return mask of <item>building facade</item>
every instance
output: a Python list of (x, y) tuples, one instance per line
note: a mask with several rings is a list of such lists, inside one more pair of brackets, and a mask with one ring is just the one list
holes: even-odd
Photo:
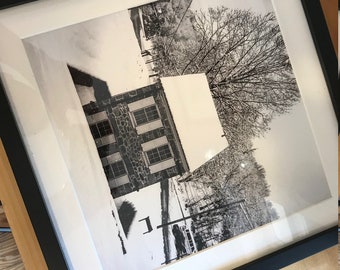
[(112, 195), (115, 198), (177, 175), (181, 175), (189, 169), (164, 91), (160, 81), (148, 86), (117, 95), (111, 96), (106, 83), (101, 80), (74, 68), (69, 67), (70, 72), (83, 108), (105, 172)]

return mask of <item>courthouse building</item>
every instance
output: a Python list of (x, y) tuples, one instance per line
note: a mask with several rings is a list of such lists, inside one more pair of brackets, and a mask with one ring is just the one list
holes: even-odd
[(77, 69), (69, 67), (70, 72), (82, 105), (103, 166), (113, 197), (118, 197), (171, 177), (182, 174), (190, 170), (169, 106), (161, 81), (142, 88), (111, 96), (106, 82)]

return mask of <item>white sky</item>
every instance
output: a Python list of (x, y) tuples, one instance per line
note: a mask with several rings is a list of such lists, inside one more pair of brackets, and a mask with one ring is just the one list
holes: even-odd
[[(155, 269), (165, 262), (165, 258), (163, 248), (163, 236), (162, 229), (157, 229), (157, 226), (162, 224), (161, 205), (161, 191), (160, 184), (157, 183), (142, 189), (137, 192), (133, 192), (115, 199), (116, 204), (119, 206), (125, 200), (131, 202), (134, 206), (136, 211), (136, 215), (133, 220), (130, 229), (126, 243), (127, 253), (125, 254), (127, 265), (116, 265), (117, 269), (125, 269), (129, 270), (144, 269)], [(151, 225), (153, 229), (150, 233), (142, 234), (147, 231), (146, 221), (139, 222), (139, 220), (149, 217)]]
[(330, 192), (328, 186), (318, 153), (308, 121), (304, 107), (302, 102), (294, 107), (290, 114), (283, 115), (273, 120), (270, 126), (271, 130), (262, 138), (254, 140), (255, 155), (256, 159), (266, 169), (266, 178), (270, 185), (271, 193), (270, 199), (276, 204), (282, 207), (287, 215), (330, 197)]
[(134, 34), (128, 11), (123, 11), (112, 15), (106, 16), (98, 19), (79, 24), (26, 39), (25, 41), (30, 43), (38, 49), (41, 48), (48, 56), (70, 64), (82, 70), (107, 82), (110, 90), (113, 95), (135, 89), (147, 85), (149, 81), (147, 69), (141, 56), (140, 50)]

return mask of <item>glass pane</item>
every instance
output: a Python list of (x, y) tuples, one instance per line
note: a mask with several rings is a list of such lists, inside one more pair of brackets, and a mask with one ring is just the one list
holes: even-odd
[(94, 139), (97, 139), (101, 137), (98, 129), (96, 123), (95, 125), (91, 125), (90, 128), (92, 135)]
[(136, 122), (137, 125), (140, 125), (148, 122), (144, 109), (140, 109), (142, 110), (139, 110), (135, 112), (134, 111), (134, 115)]
[(146, 152), (147, 154), (150, 165), (157, 163), (164, 160), (168, 159), (172, 157), (171, 152), (168, 145), (164, 145), (157, 148), (155, 148)]
[(150, 106), (152, 107), (145, 108), (145, 113), (146, 111), (147, 118), (149, 122), (155, 120), (159, 118), (159, 116), (156, 106)]
[(156, 163), (160, 161), (160, 157), (156, 147), (155, 149), (153, 149), (147, 152), (147, 154), (150, 164), (152, 164)]
[(110, 167), (110, 165), (105, 166), (103, 167), (104, 169), (105, 174), (108, 180), (109, 179), (114, 177), (114, 176), (112, 171)]
[(134, 115), (136, 122), (137, 125), (145, 124), (145, 123), (153, 121), (160, 118), (156, 107), (155, 105), (153, 106), (147, 107), (136, 111), (135, 110)]
[(165, 146), (162, 146), (158, 148), (159, 154), (161, 158), (161, 160), (164, 160), (169, 158), (172, 157), (170, 150), (168, 145), (163, 145)]
[(102, 137), (107, 136), (105, 135), (111, 134), (113, 133), (111, 127), (109, 123), (110, 122), (106, 120), (98, 123), (97, 122), (98, 129), (101, 136)]
[(116, 178), (120, 176), (125, 175), (126, 173), (125, 167), (122, 161), (119, 161), (110, 165), (114, 175), (114, 178)]

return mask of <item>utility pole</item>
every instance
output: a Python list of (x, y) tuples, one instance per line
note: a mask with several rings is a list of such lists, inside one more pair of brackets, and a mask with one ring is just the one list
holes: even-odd
[(219, 207), (212, 209), (211, 209), (194, 214), (172, 221), (165, 223), (162, 224), (157, 226), (157, 229), (161, 228), (177, 223), (181, 221), (184, 221), (191, 218), (204, 214), (215, 211), (221, 209), (228, 208), (234, 205), (243, 203), (245, 201), (243, 198), (242, 200), (236, 201)]

